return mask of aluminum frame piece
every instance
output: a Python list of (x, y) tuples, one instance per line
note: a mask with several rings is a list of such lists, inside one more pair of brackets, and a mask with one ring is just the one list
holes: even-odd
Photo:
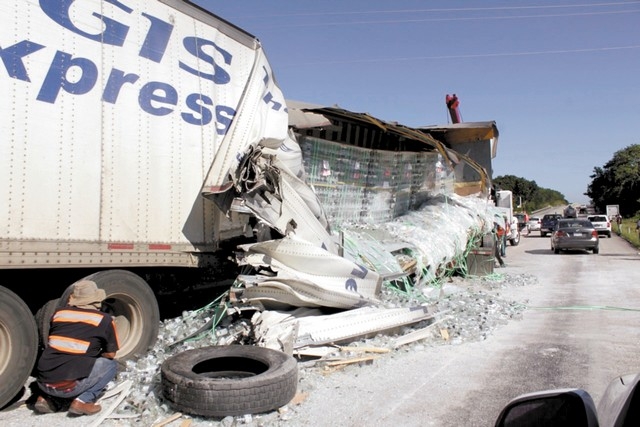
[(269, 311), (256, 314), (252, 320), (256, 327), (256, 334), (259, 341), (270, 347), (290, 348), (296, 350), (311, 346), (319, 346), (344, 342), (413, 324), (435, 318), (435, 315), (428, 306), (421, 305), (412, 307), (392, 308), (370, 306), (328, 315), (324, 315), (316, 309), (299, 309), (287, 312), (277, 311)]

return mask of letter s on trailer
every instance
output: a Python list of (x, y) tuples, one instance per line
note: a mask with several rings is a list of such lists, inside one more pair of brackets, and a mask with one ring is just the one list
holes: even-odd
[(262, 139), (285, 139), (287, 132), (287, 110), (257, 38), (184, 0), (23, 0), (0, 3), (0, 194), (0, 408), (22, 388), (36, 358), (37, 336), (33, 305), (47, 295), (60, 297), (61, 305), (70, 292), (69, 284), (87, 275), (105, 289), (121, 326), (122, 349), (117, 356), (123, 358), (145, 350), (156, 338), (159, 318), (157, 301), (147, 282), (131, 271), (144, 266), (146, 276), (162, 275), (162, 267), (201, 267), (214, 260), (219, 241), (246, 234), (248, 215), (233, 213), (230, 220), (201, 193), (225, 190), (204, 184), (219, 181), (239, 160), (237, 153)]

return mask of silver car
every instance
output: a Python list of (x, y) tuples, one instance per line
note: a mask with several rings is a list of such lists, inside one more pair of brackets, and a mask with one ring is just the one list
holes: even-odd
[(551, 248), (557, 255), (562, 250), (568, 250), (572, 249), (581, 250), (591, 250), (595, 254), (599, 254), (599, 236), (598, 232), (590, 221), (586, 219), (566, 218), (558, 220), (551, 236)]
[(586, 218), (592, 223), (594, 227), (598, 232), (599, 234), (603, 234), (610, 238), (611, 236), (611, 222), (606, 215), (591, 215)]
[(541, 227), (541, 219), (538, 217), (530, 217), (528, 222), (527, 225), (529, 232), (534, 231), (540, 231)]

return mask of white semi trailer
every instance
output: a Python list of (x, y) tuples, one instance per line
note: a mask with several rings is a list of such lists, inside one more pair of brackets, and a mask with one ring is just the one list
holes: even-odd
[[(64, 302), (74, 281), (89, 276), (106, 290), (110, 308), (117, 319), (122, 348), (118, 355), (121, 359), (143, 351), (155, 342), (159, 321), (159, 309), (154, 291), (137, 269), (144, 268), (147, 276), (162, 275), (171, 267), (200, 268), (215, 260), (221, 241), (250, 233), (249, 215), (233, 214), (230, 219), (202, 193), (219, 194), (231, 186), (224, 180), (228, 169), (241, 161), (236, 153), (260, 140), (276, 141), (287, 137), (287, 113), (283, 97), (275, 82), (260, 44), (255, 37), (186, 1), (176, 0), (23, 0), (0, 2), (0, 352), (0, 407), (5, 405), (21, 390), (35, 363), (38, 345), (38, 326), (33, 314), (40, 310), (45, 314)], [(57, 295), (43, 306), (33, 307), (38, 295)]]

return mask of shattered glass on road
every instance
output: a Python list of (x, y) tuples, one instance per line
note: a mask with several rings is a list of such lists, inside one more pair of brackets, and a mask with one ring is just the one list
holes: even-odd
[[(522, 303), (508, 300), (502, 296), (502, 291), (512, 287), (533, 285), (537, 283), (537, 278), (528, 275), (495, 274), (485, 277), (467, 277), (455, 276), (438, 286), (431, 286), (416, 297), (385, 286), (381, 294), (382, 304), (387, 307), (401, 307), (417, 304), (429, 306), (440, 315), (433, 319), (402, 327), (390, 333), (359, 338), (338, 346), (326, 346), (321, 357), (300, 356), (300, 393), (310, 392), (322, 382), (322, 378), (332, 366), (349, 363), (357, 364), (363, 369), (371, 369), (370, 365), (377, 357), (386, 357), (388, 353), (395, 351), (420, 351), (426, 347), (438, 345), (457, 345), (472, 341), (484, 340), (503, 324), (520, 318), (525, 307)], [(200, 335), (175, 345), (171, 345), (199, 331), (216, 317), (217, 302), (198, 310), (185, 312), (182, 316), (164, 321), (161, 326), (158, 342), (150, 352), (136, 361), (127, 362), (125, 370), (119, 374), (118, 381), (129, 379), (133, 381), (134, 387), (125, 402), (116, 412), (120, 414), (138, 415), (141, 419), (132, 419), (130, 425), (139, 425), (140, 420), (161, 420), (175, 413), (163, 400), (160, 394), (160, 364), (170, 356), (188, 349), (214, 345), (225, 345), (238, 342), (251, 345), (254, 338), (251, 320), (245, 313), (237, 312), (222, 319), (217, 326), (206, 329)], [(261, 425), (295, 425), (295, 405), (271, 413), (217, 420), (194, 418), (195, 425), (205, 425), (218, 426), (238, 424)], [(398, 339), (425, 328), (428, 333), (421, 335), (421, 339), (396, 347)], [(117, 425), (123, 426), (125, 419), (120, 419)]]

